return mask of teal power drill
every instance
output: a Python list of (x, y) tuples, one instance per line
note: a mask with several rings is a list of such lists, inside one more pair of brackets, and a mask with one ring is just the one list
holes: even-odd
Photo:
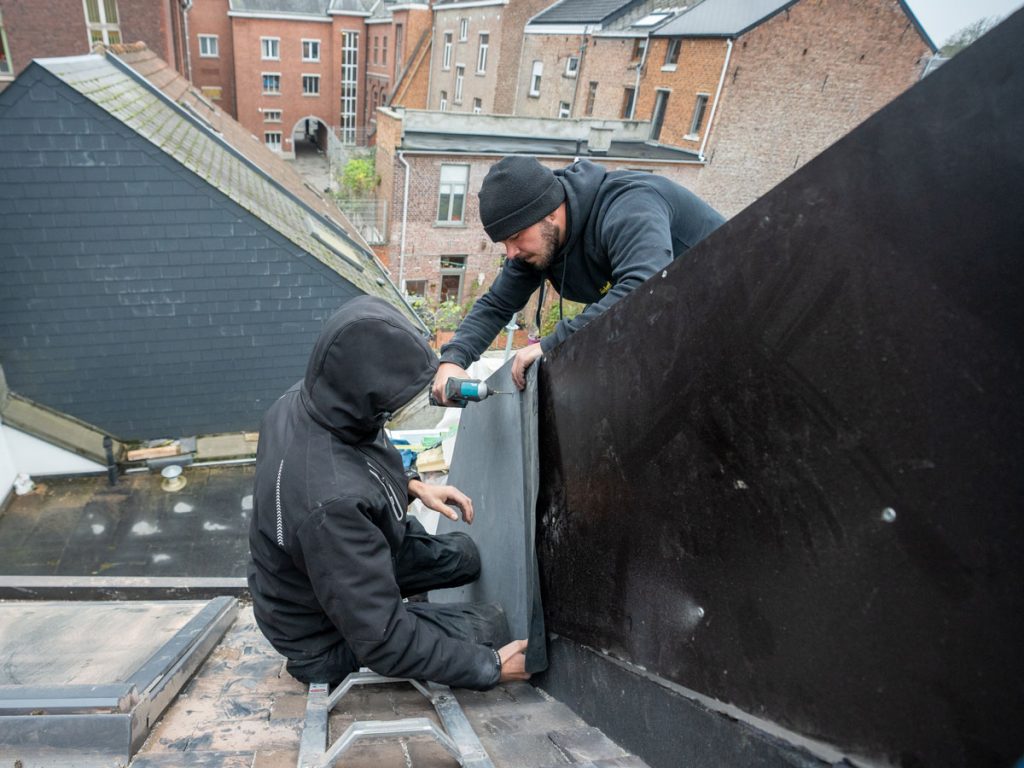
[[(462, 379), (451, 377), (446, 381), (445, 390), (445, 396), (452, 407), (464, 408), (470, 402), (479, 402), (493, 395), (500, 394), (513, 394), (509, 392), (501, 392), (490, 389), (485, 382), (475, 379)], [(429, 400), (431, 405), (438, 406), (442, 405), (431, 394)]]

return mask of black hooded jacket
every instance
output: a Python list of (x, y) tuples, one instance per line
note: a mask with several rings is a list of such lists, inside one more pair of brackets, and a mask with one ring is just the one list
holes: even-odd
[(547, 279), (564, 298), (589, 305), (578, 317), (560, 321), (553, 332), (540, 342), (545, 353), (606, 310), (723, 224), (724, 218), (692, 192), (661, 176), (635, 171), (612, 171), (583, 159), (554, 173), (566, 191), (567, 238), (543, 273), (518, 260), (507, 261), (487, 292), (474, 304), (451, 341), (441, 349), (441, 360), (465, 367), (478, 358), (512, 316), (525, 306), (533, 292)]
[(382, 675), (430, 680), (458, 687), (485, 689), (495, 685), (498, 677), (493, 650), (484, 646), (451, 638), (405, 609), (394, 574), (394, 558), (405, 533), (408, 482), (399, 453), (388, 442), (383, 426), (393, 413), (427, 385), (436, 371), (437, 359), (425, 341), (396, 309), (379, 299), (361, 297), (349, 301), (328, 320), (316, 344), (303, 381), (291, 388), (269, 409), (262, 422), (257, 458), (248, 578), (256, 620), (265, 636), (281, 654), (295, 661), (314, 664), (343, 639), (360, 662)]

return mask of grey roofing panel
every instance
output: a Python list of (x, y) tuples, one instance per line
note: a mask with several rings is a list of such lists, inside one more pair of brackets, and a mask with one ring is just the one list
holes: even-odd
[(365, 13), (370, 11), (374, 4), (373, 0), (344, 0), (331, 0), (329, 7), (329, 11), (339, 13), (349, 12), (352, 13)]
[(735, 36), (760, 23), (798, 0), (704, 0), (704, 2), (658, 29), (652, 36)]
[(569, 157), (578, 155), (598, 161), (603, 157), (608, 157), (652, 161), (697, 161), (696, 153), (670, 147), (635, 141), (612, 141), (608, 153), (590, 155), (587, 141), (564, 140), (523, 136), (464, 135), (434, 133), (422, 133), (406, 132), (403, 139), (402, 151), (446, 152), (454, 154), (512, 154), (551, 155)]
[(562, 0), (536, 16), (529, 22), (533, 24), (578, 24), (591, 23), (596, 24), (616, 15), (631, 5), (635, 4), (635, 0)]
[(281, 13), (325, 16), (332, 0), (230, 0), (230, 10), (251, 13)]

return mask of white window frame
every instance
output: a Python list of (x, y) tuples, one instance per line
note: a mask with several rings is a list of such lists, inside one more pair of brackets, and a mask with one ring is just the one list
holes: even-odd
[[(320, 83), (321, 77), (319, 74), (311, 73), (304, 73), (301, 75), (302, 81), (302, 92), (303, 96), (319, 96), (321, 92), (320, 89)], [(316, 86), (314, 91), (306, 87), (310, 85)]]
[(320, 62), (321, 58), (321, 40), (317, 39), (304, 39), (301, 40), (302, 48), (302, 62)]
[(529, 96), (534, 97), (539, 97), (541, 84), (543, 75), (543, 61), (539, 60), (534, 60), (532, 64), (531, 76), (530, 81)]
[(576, 78), (579, 71), (579, 56), (572, 55), (566, 58), (566, 64), (564, 76), (570, 78)]
[(443, 38), (442, 70), (450, 70), (452, 58), (452, 40), (453, 34), (450, 32), (444, 32)]
[[(261, 80), (263, 89), (262, 92), (263, 95), (281, 95), (281, 73), (277, 72), (263, 72), (261, 75)], [(277, 77), (277, 90), (268, 90), (266, 87), (266, 77)]]
[(263, 123), (282, 123), (282, 110), (278, 109), (263, 109)]
[(445, 255), (440, 257), (439, 266), (438, 300), (451, 300), (451, 297), (444, 297), (442, 292), (446, 278), (456, 278), (457, 286), (455, 300), (457, 304), (462, 302), (465, 283), (468, 255), (460, 254), (458, 255)]
[[(440, 168), (435, 224), (441, 226), (465, 226), (466, 209), (470, 166), (466, 164), (452, 163), (443, 163)], [(461, 195), (461, 204), (459, 218), (453, 218), (454, 203), (456, 198)], [(441, 218), (441, 204), (443, 198), (447, 198), (447, 213), (446, 218)], [(446, 181), (446, 168), (449, 172)], [(461, 178), (455, 179), (455, 174)]]
[[(682, 38), (676, 37), (668, 38), (668, 44), (666, 50), (665, 59), (661, 68), (662, 71), (676, 71), (679, 57), (681, 52)], [(672, 61), (673, 57), (676, 60)]]
[(355, 145), (357, 136), (357, 109), (359, 94), (359, 31), (343, 31), (342, 37), (341, 98), (340, 116), (341, 120), (341, 139), (343, 144)]
[(11, 60), (10, 49), (8, 45), (5, 29), (2, 16), (2, 10), (0, 10), (0, 62), (4, 62), (0, 69), (0, 79), (7, 80), (13, 77), (14, 66)]
[(456, 65), (455, 87), (453, 99), (454, 104), (462, 104), (465, 70), (465, 66), (460, 64), (461, 65)]
[[(120, 13), (115, 0), (111, 0), (116, 18), (112, 20), (107, 17), (107, 8), (105, 0), (83, 0), (83, 4), (89, 45), (90, 49), (94, 43), (101, 42), (106, 46), (123, 42), (119, 24)], [(94, 1), (97, 12), (98, 21), (91, 21), (89, 15), (89, 3)], [(116, 39), (112, 39), (112, 35), (116, 36)]]
[(695, 140), (699, 139), (700, 126), (705, 115), (710, 98), (710, 93), (698, 93), (696, 97), (693, 115), (689, 132), (683, 138), (687, 140)]
[(464, 17), (460, 18), (459, 37), (459, 42), (464, 42), (468, 40), (468, 18)]
[(198, 34), (198, 46), (200, 58), (219, 58), (219, 35)]
[(482, 99), (478, 98), (474, 98), (473, 103), (473, 107), (472, 112), (475, 114), (482, 114)]
[(439, 111), (447, 111), (448, 103), (447, 94), (447, 90), (440, 90), (439, 107)]
[(571, 115), (571, 107), (569, 102), (559, 102), (559, 110), (558, 117), (561, 119), (569, 118)]
[(260, 37), (261, 60), (280, 60), (280, 37)]
[[(282, 144), (282, 131), (264, 131), (264, 144), (273, 151), (280, 152)], [(272, 138), (276, 136), (276, 141)]]
[(483, 32), (479, 34), (477, 69), (476, 74), (485, 74), (486, 72), (489, 44), (489, 33)]

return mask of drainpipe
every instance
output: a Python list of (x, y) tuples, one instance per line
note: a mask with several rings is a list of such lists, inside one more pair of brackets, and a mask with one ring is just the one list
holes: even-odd
[(400, 243), (399, 267), (398, 280), (398, 289), (404, 293), (404, 266), (407, 220), (409, 190), (411, 169), (404, 157), (404, 152), (399, 151), (396, 155), (404, 167), (404, 179), (403, 200), (402, 221)]
[(644, 69), (649, 51), (650, 39), (650, 31), (646, 35), (646, 40), (643, 54), (640, 62), (637, 67), (634, 91), (634, 98), (630, 114), (628, 117), (629, 121), (634, 119), (639, 98), (639, 90), (641, 75)]
[(590, 31), (590, 25), (586, 25), (583, 33), (581, 37), (581, 43), (579, 51), (579, 58), (576, 76), (576, 82), (573, 89), (573, 94), (570, 109), (570, 118), (575, 114), (575, 106), (577, 101), (580, 81), (582, 77), (585, 57), (588, 46)]
[(192, 72), (190, 50), (190, 44), (188, 26), (188, 13), (191, 9), (193, 5), (193, 0), (181, 0), (181, 6), (182, 10), (185, 51), (187, 78), (191, 84), (192, 80)]
[(705, 162), (705, 157), (704, 153), (710, 134), (713, 120), (716, 113), (719, 100), (723, 87), (728, 68), (733, 47), (733, 41), (731, 38), (727, 40), (727, 52), (716, 93), (715, 98), (705, 131), (704, 137), (698, 153), (698, 157), (701, 162)]

